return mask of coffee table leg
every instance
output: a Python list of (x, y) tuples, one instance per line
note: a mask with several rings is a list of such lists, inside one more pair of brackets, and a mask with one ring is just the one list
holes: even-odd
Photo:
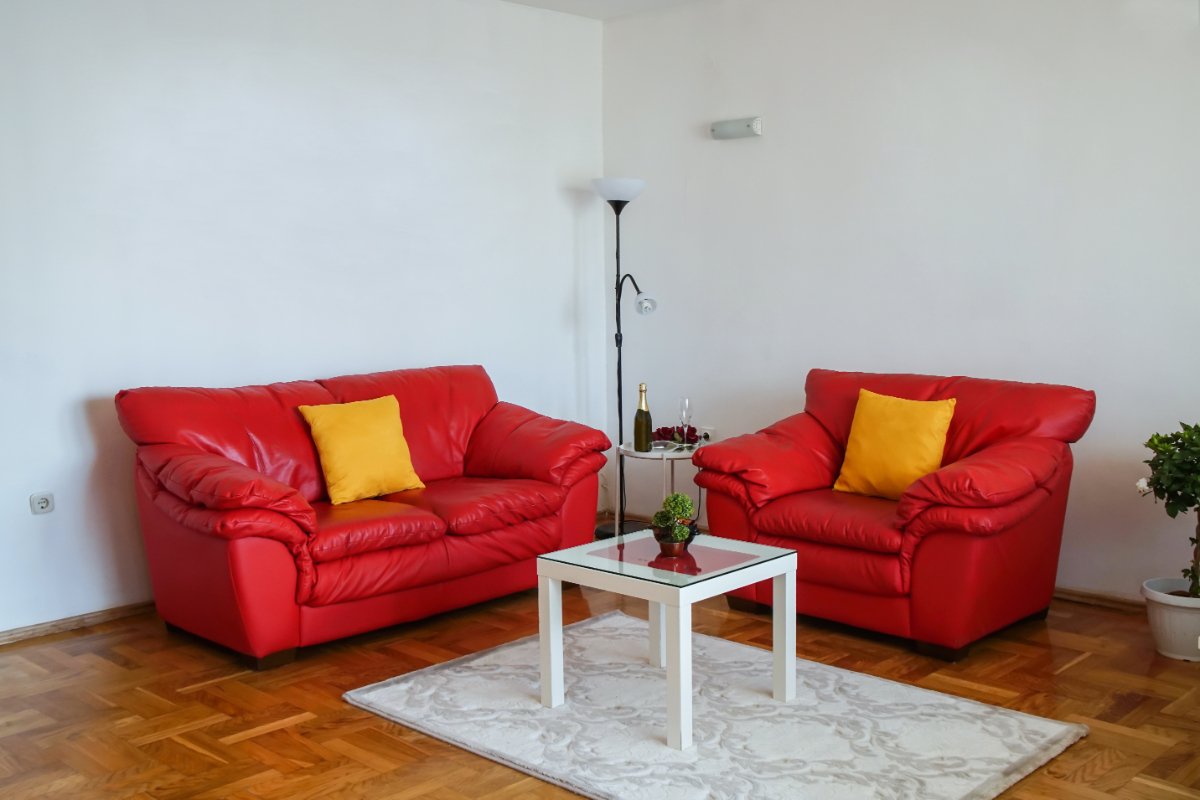
[(650, 666), (661, 667), (666, 663), (665, 653), (666, 647), (666, 629), (664, 623), (664, 603), (649, 601), (649, 639), (648, 643), (649, 655)]
[(773, 578), (773, 691), (775, 700), (787, 702), (795, 699), (796, 687), (796, 575), (793, 570)]
[(543, 576), (539, 576), (539, 619), (541, 698), (544, 706), (553, 708), (562, 704), (564, 700), (561, 581)]
[(691, 605), (683, 602), (680, 606), (670, 605), (666, 606), (667, 634), (667, 742), (670, 747), (682, 750), (692, 746), (692, 674)]

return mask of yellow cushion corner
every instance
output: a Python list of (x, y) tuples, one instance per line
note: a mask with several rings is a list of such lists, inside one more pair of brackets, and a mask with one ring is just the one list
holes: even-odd
[(297, 408), (309, 424), (312, 437), (317, 448), (330, 499), (335, 505), (410, 489), (425, 488), (412, 465), (411, 454), (404, 435), (397, 399), (392, 394), (375, 399), (337, 404), (303, 405)]
[(860, 389), (841, 471), (833, 488), (840, 491), (897, 500), (914, 481), (940, 468), (948, 429), (953, 416), (956, 400), (917, 401), (883, 395)]

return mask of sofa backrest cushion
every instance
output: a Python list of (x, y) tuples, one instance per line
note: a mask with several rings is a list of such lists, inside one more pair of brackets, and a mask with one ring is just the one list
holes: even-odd
[(936, 392), (936, 379), (928, 376), (861, 373), (814, 369), (809, 372), (805, 385), (806, 394), (805, 411), (814, 417), (844, 449), (848, 439), (860, 389), (864, 388), (874, 393), (922, 401), (941, 399)]
[(806, 409), (843, 447), (848, 439), (860, 387), (881, 394), (916, 400), (936, 400), (956, 398), (957, 402), (947, 438), (943, 463), (949, 464), (994, 443), (1019, 436), (1045, 437), (1069, 443), (1079, 440), (1087, 429), (1095, 412), (1095, 393), (1068, 386), (970, 378), (901, 374), (860, 373), (815, 369), (810, 371), (806, 383)]
[(1093, 391), (1062, 385), (965, 378), (954, 378), (941, 390), (944, 397), (957, 397), (956, 414), (948, 434), (945, 463), (951, 463), (998, 442), (1018, 437), (1037, 437), (1072, 443), (1080, 439), (1088, 429), (1095, 414), (1096, 397)]
[(463, 475), (464, 458), (471, 435), (480, 421), (498, 403), (495, 389), (483, 366), (446, 366), (345, 376), (319, 381), (333, 396), (336, 403), (371, 399), (386, 395), (395, 395), (398, 401), (405, 434), (417, 474), (426, 482)]
[(307, 425), (297, 410), (298, 406), (338, 402), (327, 389), (313, 381), (297, 381), (270, 385), (235, 388), (197, 388), (153, 387), (123, 390), (115, 396), (119, 421), (128, 436), (138, 445), (180, 444), (223, 456), (294, 488), (309, 502), (324, 496), (324, 484), (317, 453)]

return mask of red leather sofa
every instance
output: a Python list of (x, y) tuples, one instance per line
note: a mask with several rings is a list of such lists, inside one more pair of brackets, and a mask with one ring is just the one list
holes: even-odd
[[(951, 659), (961, 657), (972, 642), (1011, 623), (1045, 611), (1052, 597), (1073, 460), (1069, 446), (1088, 429), (1095, 410), (1095, 393), (1064, 386), (954, 377), (840, 372), (817, 369), (807, 376), (805, 410), (761, 431), (707, 446), (695, 452), (696, 482), (707, 489), (708, 526), (717, 535), (791, 548), (798, 553), (797, 600), (799, 612), (914, 640), (920, 650)], [(834, 491), (860, 389), (916, 400), (957, 399), (940, 469), (911, 484), (898, 502)], [(768, 605), (773, 595), (767, 583), (732, 592), (733, 597)]]
[[(290, 661), (295, 649), (473, 604), (536, 585), (536, 555), (591, 540), (597, 507), (598, 473), (610, 444), (604, 433), (576, 423), (552, 419), (498, 399), (492, 382), (481, 366), (456, 366), (406, 370), (238, 388), (142, 388), (121, 391), (115, 398), (121, 426), (136, 444), (136, 494), (156, 606), (168, 624), (244, 653), (259, 667)], [(334, 506), (328, 502), (318, 455), (298, 406), (354, 401), (396, 395), (414, 466), (428, 488)]]

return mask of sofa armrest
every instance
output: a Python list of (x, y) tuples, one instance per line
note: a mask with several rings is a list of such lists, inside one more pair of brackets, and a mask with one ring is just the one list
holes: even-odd
[(1023, 437), (996, 444), (933, 472), (913, 483), (900, 498), (897, 507), (897, 526), (903, 529), (923, 529), (937, 519), (940, 527), (985, 534), (1011, 526), (1031, 512), (1045, 492), (1039, 492), (1052, 483), (1061, 466), (1070, 461), (1070, 451), (1065, 443), (1054, 439)]
[(187, 505), (213, 511), (231, 511), (257, 509), (276, 513), (290, 520), (303, 531), (311, 535), (316, 530), (316, 515), (309, 503), (293, 488), (261, 474), (250, 468), (219, 455), (203, 452), (183, 445), (160, 444), (139, 447), (137, 453), (138, 463), (157, 486)]
[[(745, 491), (745, 497), (756, 509), (773, 500), (796, 492), (827, 488), (833, 485), (843, 456), (842, 449), (824, 428), (810, 414), (802, 413), (784, 419), (757, 433), (740, 436), (698, 448), (693, 457), (693, 463), (705, 472), (723, 474), (740, 482)], [(712, 490), (725, 491), (734, 485), (710, 476), (697, 479)]]
[(600, 431), (578, 423), (551, 418), (507, 402), (499, 402), (483, 418), (472, 433), (465, 456), (464, 475), (478, 477), (535, 479), (566, 488), (602, 468), (606, 460), (602, 452), (612, 447), (609, 438)]
[(750, 497), (746, 483), (734, 475), (701, 468), (694, 477), (694, 481), (700, 488), (709, 490), (709, 496), (718, 495), (726, 496), (734, 501), (748, 514), (753, 512), (757, 508)]
[[(293, 557), (296, 570), (295, 602), (302, 603), (308, 600), (315, 582), (315, 570), (309, 549), (309, 534), (298, 527), (295, 521), (275, 511), (262, 508), (239, 508), (216, 510), (189, 503), (163, 487), (139, 460), (135, 476), (141, 503), (148, 502), (170, 522), (196, 534), (229, 541), (253, 538), (269, 539), (281, 543)], [(151, 540), (162, 535), (161, 524), (143, 507), (142, 512), (142, 528), (149, 549)]]

